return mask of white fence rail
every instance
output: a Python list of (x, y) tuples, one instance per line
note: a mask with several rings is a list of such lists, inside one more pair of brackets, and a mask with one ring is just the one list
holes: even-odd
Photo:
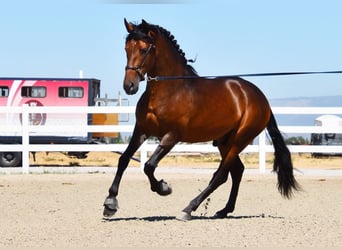
[[(0, 144), (0, 152), (22, 152), (22, 169), (23, 173), (29, 173), (29, 153), (43, 151), (62, 151), (64, 152), (75, 151), (79, 152), (84, 151), (124, 151), (128, 144), (29, 144), (30, 133), (35, 132), (44, 132), (48, 131), (63, 134), (64, 131), (105, 132), (133, 132), (134, 125), (100, 125), (66, 126), (62, 125), (56, 126), (35, 126), (29, 124), (29, 114), (36, 113), (61, 113), (65, 114), (96, 113), (122, 113), (126, 114), (135, 112), (135, 106), (119, 107), (43, 107), (40, 106), (32, 107), (25, 105), (21, 107), (0, 107), (0, 113), (10, 114), (17, 113), (22, 113), (22, 126), (15, 126), (5, 125), (0, 123), (0, 131), (13, 132), (17, 132), (21, 134), (22, 138), (22, 144)], [(342, 107), (329, 107), (325, 108), (319, 107), (272, 107), (274, 114), (342, 114)], [(267, 144), (266, 135), (265, 130), (259, 134), (258, 145), (248, 145), (243, 152), (259, 152), (259, 168), (260, 172), (265, 172), (266, 166), (266, 153), (274, 151), (273, 146)], [(338, 127), (330, 128), (314, 126), (278, 126), (283, 133), (342, 133), (342, 128)], [(296, 146), (289, 146), (290, 152), (342, 153), (342, 146), (337, 146), (300, 145)], [(209, 144), (178, 144), (173, 148), (172, 152), (204, 152), (202, 153), (218, 152), (217, 148)], [(147, 158), (148, 152), (153, 152), (158, 145), (145, 142), (140, 148), (140, 158), (142, 167)]]

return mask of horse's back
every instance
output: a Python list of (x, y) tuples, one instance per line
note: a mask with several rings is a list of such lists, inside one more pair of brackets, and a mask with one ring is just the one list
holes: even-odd
[[(259, 131), (265, 127), (269, 119), (270, 111), (269, 103), (260, 89), (253, 84), (241, 78), (233, 78), (231, 79), (221, 79), (199, 80), (190, 83), (193, 89), (189, 97), (184, 97), (185, 100), (188, 99), (189, 104), (184, 106), (183, 109), (188, 109), (188, 121), (187, 128), (184, 128), (186, 140), (191, 140), (191, 138), (196, 138), (200, 140), (214, 139), (223, 136), (231, 131), (236, 131), (243, 126), (247, 129)], [(212, 138), (201, 138), (207, 135), (211, 135)]]
[(212, 116), (216, 114), (223, 116), (229, 117), (232, 119), (240, 119), (246, 112), (257, 116), (265, 114), (267, 115), (270, 108), (269, 104), (265, 96), (257, 86), (250, 82), (240, 78), (232, 78), (222, 79), (213, 79), (196, 82), (192, 84), (193, 88), (197, 89), (191, 97), (196, 100), (193, 108), (200, 111), (201, 115), (207, 114), (208, 116)]

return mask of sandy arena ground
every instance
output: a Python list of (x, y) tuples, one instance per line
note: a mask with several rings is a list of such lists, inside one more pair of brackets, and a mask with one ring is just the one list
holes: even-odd
[(209, 172), (172, 173), (156, 172), (157, 177), (164, 179), (173, 186), (173, 193), (166, 197), (161, 197), (150, 191), (147, 179), (141, 172), (129, 170), (124, 176), (118, 198), (120, 209), (112, 220), (102, 220), (102, 205), (113, 178), (113, 173), (77, 174), (33, 174), (29, 175), (15, 174), (0, 174), (0, 201), (1, 207), (0, 226), (0, 247), (115, 247), (119, 246), (140, 247), (171, 247), (175, 246), (188, 247), (202, 246), (241, 247), (342, 247), (342, 176), (329, 177), (297, 175), (298, 180), (305, 191), (299, 193), (291, 200), (284, 200), (276, 190), (276, 176), (270, 174), (260, 175), (246, 174), (243, 178), (235, 212), (228, 219), (211, 219), (212, 215), (225, 204), (230, 186), (230, 180), (219, 188), (216, 192), (193, 213), (193, 220), (188, 222), (178, 222), (175, 218), (194, 196), (205, 188), (211, 176)]

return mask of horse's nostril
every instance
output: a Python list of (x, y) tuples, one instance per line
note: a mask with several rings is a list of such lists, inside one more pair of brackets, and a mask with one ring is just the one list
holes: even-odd
[(135, 83), (131, 82), (129, 87), (129, 91), (132, 92), (133, 92), (134, 88), (134, 84)]
[(136, 93), (138, 89), (138, 86), (132, 81), (127, 82), (124, 86), (124, 88), (127, 94), (132, 95)]

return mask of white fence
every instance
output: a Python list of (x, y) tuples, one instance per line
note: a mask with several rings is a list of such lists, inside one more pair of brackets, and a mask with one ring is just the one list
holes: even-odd
[[(74, 151), (78, 152), (85, 151), (124, 151), (128, 144), (29, 144), (29, 137), (30, 133), (48, 131), (63, 134), (64, 131), (107, 132), (133, 132), (134, 125), (94, 125), (74, 126), (34, 126), (29, 124), (29, 114), (36, 113), (61, 113), (65, 114), (96, 113), (122, 113), (126, 114), (135, 112), (135, 106), (119, 107), (38, 107), (32, 107), (25, 105), (21, 107), (0, 107), (0, 112), (5, 114), (18, 113), (22, 113), (22, 126), (15, 126), (5, 125), (0, 123), (0, 131), (13, 132), (19, 132), (22, 136), (22, 144), (0, 145), (0, 151), (9, 152), (22, 152), (22, 169), (23, 173), (29, 173), (29, 153), (43, 151), (58, 151), (65, 152)], [(332, 107), (328, 108), (316, 107), (272, 107), (274, 114), (342, 114), (342, 107)], [(260, 172), (265, 172), (266, 164), (266, 152), (274, 152), (273, 146), (267, 144), (265, 130), (259, 136), (258, 145), (248, 145), (243, 152), (259, 152), (259, 168)], [(342, 127), (329, 128), (314, 126), (278, 126), (283, 133), (342, 133)], [(306, 152), (329, 153), (329, 152), (342, 153), (342, 146), (297, 145), (295, 146), (289, 146), (290, 152)], [(217, 148), (209, 144), (178, 144), (173, 148), (172, 152), (200, 152), (205, 153), (218, 152)], [(140, 158), (142, 167), (147, 158), (148, 152), (153, 152), (158, 145), (145, 142), (140, 148)]]

